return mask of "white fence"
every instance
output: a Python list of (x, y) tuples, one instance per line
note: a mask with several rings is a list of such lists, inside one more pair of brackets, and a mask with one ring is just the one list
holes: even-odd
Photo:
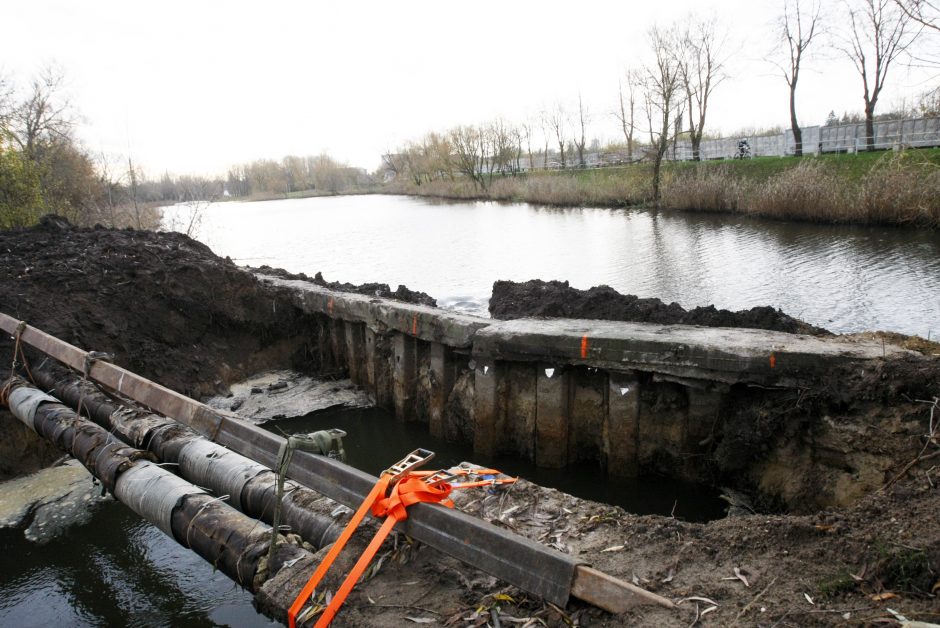
[[(940, 147), (940, 118), (917, 118), (874, 122), (874, 148), (879, 149), (898, 149), (912, 147)], [(747, 139), (751, 157), (794, 155), (795, 147), (792, 131), (788, 130), (777, 134), (745, 137), (732, 137), (704, 140), (701, 145), (701, 160), (731, 159), (737, 156), (739, 141)], [(864, 122), (830, 126), (809, 126), (802, 129), (804, 155), (827, 153), (854, 153), (865, 150), (867, 146), (867, 135)], [(603, 152), (589, 151), (585, 153), (585, 167), (598, 168), (620, 165), (643, 158), (647, 149), (641, 146), (636, 151), (632, 159), (624, 152)], [(678, 161), (691, 160), (693, 156), (691, 144), (687, 139), (679, 139), (667, 152), (666, 159)], [(542, 156), (535, 158), (532, 169), (561, 169), (558, 153), (550, 151), (546, 166)], [(572, 151), (566, 154), (566, 169), (579, 168), (577, 152)], [(523, 157), (520, 161), (521, 170), (530, 170), (527, 158)]]
[[(898, 149), (908, 147), (927, 147), (940, 146), (940, 118), (921, 118), (874, 122), (874, 145), (876, 149)], [(803, 154), (811, 154), (844, 152), (853, 153), (866, 149), (868, 139), (864, 122), (832, 126), (811, 126), (802, 128)], [(701, 147), (702, 159), (725, 159), (735, 157), (738, 151), (738, 141), (747, 138), (752, 156), (782, 156), (795, 154), (795, 146), (792, 131), (788, 130), (778, 134), (765, 136), (726, 138), (703, 141)], [(687, 140), (680, 140), (670, 158), (678, 160), (692, 159), (691, 143)]]

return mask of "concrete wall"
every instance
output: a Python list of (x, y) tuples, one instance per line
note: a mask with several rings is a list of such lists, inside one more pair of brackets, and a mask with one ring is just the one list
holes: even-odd
[(668, 468), (672, 474), (692, 477), (702, 469), (701, 461), (714, 445), (714, 430), (720, 419), (732, 412), (737, 390), (758, 388), (784, 392), (813, 381), (834, 365), (869, 361), (901, 350), (887, 346), (755, 330), (559, 319), (490, 320), (418, 305), (331, 291), (307, 282), (260, 276), (263, 280), (283, 289), (287, 299), (320, 321), (319, 347), (324, 370), (347, 370), (351, 379), (374, 395), (377, 405), (393, 411), (398, 420), (423, 422), (434, 436), (471, 442), (480, 459), (501, 454), (517, 455), (544, 467), (562, 468), (574, 463), (600, 463), (612, 476), (629, 477), (643, 470)]

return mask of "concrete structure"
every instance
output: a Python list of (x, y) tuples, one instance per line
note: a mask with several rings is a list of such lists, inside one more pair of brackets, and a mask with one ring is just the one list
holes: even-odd
[(491, 320), (428, 307), (325, 289), (309, 282), (258, 275), (263, 281), (282, 289), (283, 296), (320, 321), (319, 347), (324, 368), (348, 369), (351, 378), (374, 396), (378, 405), (393, 411), (399, 420), (424, 422), (432, 435), (471, 442), (478, 457), (513, 453), (541, 466), (559, 468), (581, 462), (600, 463), (612, 476), (631, 476), (667, 457), (671, 474), (694, 476), (721, 412), (730, 412), (739, 391), (754, 387), (787, 389), (809, 384), (838, 365), (859, 364), (904, 351), (889, 345), (754, 330), (558, 319)]

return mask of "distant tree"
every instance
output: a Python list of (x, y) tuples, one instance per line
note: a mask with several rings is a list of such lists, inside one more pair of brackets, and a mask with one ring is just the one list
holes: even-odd
[(544, 115), (548, 127), (552, 132), (559, 147), (560, 159), (560, 164), (562, 168), (566, 168), (566, 152), (565, 152), (567, 137), (566, 138), (567, 129), (568, 115), (564, 108), (561, 104), (558, 104)]
[(875, 150), (874, 123), (876, 107), (893, 62), (910, 48), (921, 30), (920, 26), (892, 0), (853, 0), (852, 4), (845, 2), (847, 29), (842, 38), (841, 50), (851, 60), (862, 80), (863, 90), (867, 150)]
[(796, 112), (796, 92), (802, 64), (808, 55), (808, 50), (813, 43), (822, 33), (822, 6), (820, 0), (784, 0), (783, 13), (778, 20), (778, 29), (780, 44), (788, 53), (788, 63), (779, 63), (772, 61), (781, 71), (789, 89), (789, 101), (791, 129), (794, 139), (794, 154), (802, 157), (803, 151), (802, 130), (799, 124)]
[[(620, 82), (619, 89), (619, 111), (614, 114), (620, 123), (626, 144), (628, 159), (632, 161), (634, 154), (634, 144), (636, 125), (637, 90), (643, 81), (643, 75), (641, 70), (637, 68), (629, 68), (625, 74), (625, 79)], [(626, 99), (624, 89), (624, 81), (626, 85)]]
[(653, 166), (652, 198), (657, 204), (661, 197), (661, 166), (671, 140), (675, 117), (681, 100), (682, 79), (678, 53), (679, 39), (675, 29), (664, 30), (655, 26), (649, 32), (648, 36), (652, 51), (652, 60), (646, 68), (643, 89), (643, 99), (645, 112), (649, 128), (650, 143), (653, 150)]
[(40, 71), (39, 75), (33, 79), (30, 91), (24, 100), (14, 107), (8, 114), (9, 122), (6, 129), (8, 135), (31, 160), (36, 161), (37, 152), (43, 143), (72, 141), (71, 133), (74, 125), (74, 117), (73, 110), (67, 98), (62, 95), (64, 79), (64, 73), (56, 66), (48, 66)]
[(34, 224), (43, 213), (43, 206), (41, 184), (36, 170), (22, 152), (11, 149), (1, 137), (0, 140), (0, 229), (6, 229)]
[(456, 171), (466, 176), (473, 182), (475, 187), (485, 190), (486, 182), (483, 175), (484, 165), (488, 159), (486, 138), (483, 130), (473, 126), (462, 126), (451, 130), (449, 134), (449, 139), (454, 151), (454, 166)]
[(715, 89), (726, 77), (724, 69), (727, 40), (727, 33), (719, 27), (716, 19), (703, 19), (692, 16), (686, 22), (678, 47), (680, 73), (686, 99), (685, 108), (688, 115), (688, 124), (693, 160), (701, 160), (700, 150), (705, 124), (709, 101)]
[(578, 154), (579, 168), (586, 168), (585, 154), (586, 138), (586, 125), (588, 117), (580, 92), (578, 98), (578, 109), (579, 135), (575, 137), (573, 141)]
[(827, 117), (825, 121), (825, 126), (830, 127), (839, 125), (839, 118), (836, 114), (834, 110), (831, 110)]

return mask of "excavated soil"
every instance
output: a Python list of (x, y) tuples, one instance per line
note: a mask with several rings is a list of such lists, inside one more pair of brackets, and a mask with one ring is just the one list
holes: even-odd
[(488, 310), (494, 319), (511, 319), (529, 317), (550, 317), (613, 320), (620, 321), (695, 325), (715, 327), (739, 327), (818, 335), (831, 335), (827, 330), (805, 323), (769, 306), (761, 306), (735, 312), (708, 306), (686, 310), (675, 302), (668, 304), (656, 298), (640, 298), (634, 295), (625, 295), (604, 284), (585, 290), (573, 289), (567, 282), (534, 280), (518, 282), (500, 280), (494, 283)]
[[(461, 495), (462, 508), (680, 603), (676, 610), (640, 606), (617, 617), (574, 601), (565, 609), (554, 608), (402, 537), (371, 578), (355, 589), (337, 622), (337, 626), (453, 625), (524, 625), (802, 626), (811, 625), (901, 625), (904, 619), (940, 622), (940, 441), (940, 360), (912, 354), (909, 358), (882, 361), (868, 370), (842, 369), (804, 391), (746, 391), (722, 423), (721, 447), (711, 453), (728, 475), (737, 468), (753, 476), (737, 484), (767, 483), (756, 488), (806, 502), (805, 515), (786, 514), (774, 503), (755, 503), (757, 513), (701, 524), (660, 516), (639, 516), (523, 482), (504, 492)], [(86, 349), (112, 352), (116, 362), (179, 391), (200, 397), (267, 368), (317, 369), (313, 323), (289, 306), (286, 298), (200, 244), (182, 235), (76, 228), (53, 218), (34, 228), (0, 233), (0, 310)], [(775, 311), (723, 312), (707, 308), (685, 312), (653, 300), (639, 300), (601, 287), (581, 292), (556, 282), (513, 285), (498, 281), (491, 306), (494, 317), (525, 315), (600, 317), (635, 320), (737, 325), (818, 334), (825, 333)], [(839, 486), (847, 505), (819, 510), (812, 505), (819, 486)], [(0, 370), (5, 371), (13, 345), (5, 335), (0, 341)], [(927, 345), (921, 353), (938, 352), (936, 345)]]

